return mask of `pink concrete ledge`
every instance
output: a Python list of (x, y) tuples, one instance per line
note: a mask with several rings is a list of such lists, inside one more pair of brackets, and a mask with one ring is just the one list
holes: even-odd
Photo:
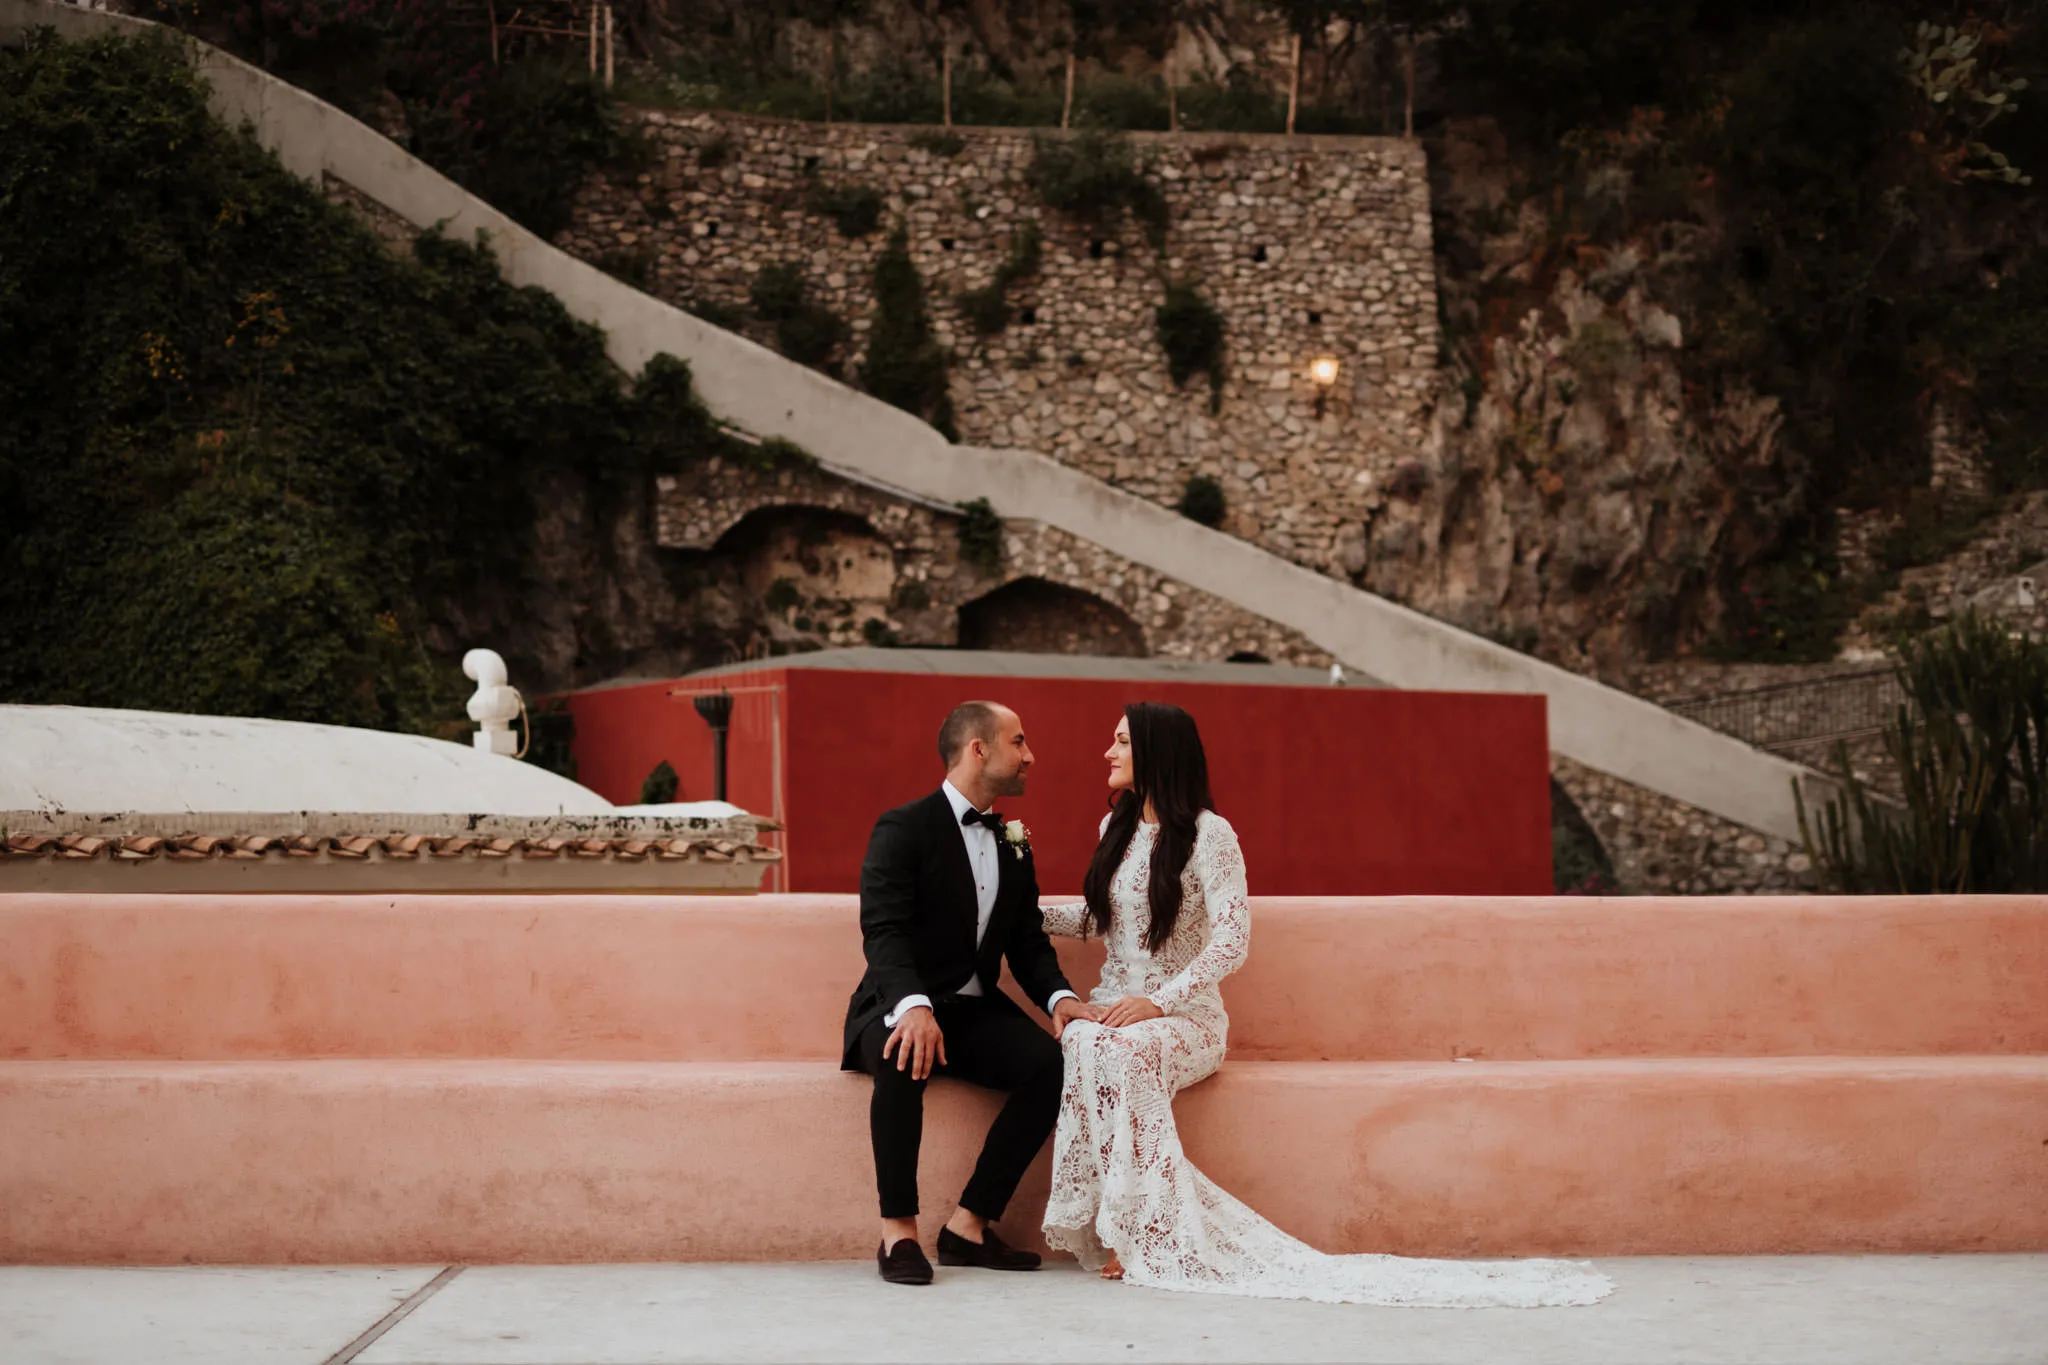
[[(0, 1058), (500, 1057), (644, 1060), (826, 1059), (837, 1055), (845, 999), (862, 966), (851, 897), (0, 895)], [(2048, 1054), (2048, 897), (1759, 899), (1258, 899), (1250, 962), (1225, 985), (1235, 1057), (1246, 1060), (1519, 1059), (1643, 1056)], [(1099, 975), (1099, 948), (1065, 943), (1069, 972), (1084, 989)]]
[[(0, 1259), (15, 1262), (351, 1262), (825, 1259), (868, 1255), (874, 1234), (864, 1080), (817, 1064), (416, 1062), (210, 1063), (24, 1062), (0, 1064)], [(1190, 1155), (1223, 1185), (1324, 1249), (1442, 1255), (2015, 1251), (2048, 1249), (2048, 1057), (1540, 1062), (1536, 1063), (1235, 1064), (1179, 1102)], [(992, 1107), (986, 1094), (943, 1084), (932, 1095), (924, 1169), (927, 1224), (948, 1211)], [(1004, 1228), (1028, 1243), (1044, 1196), (1044, 1157)]]

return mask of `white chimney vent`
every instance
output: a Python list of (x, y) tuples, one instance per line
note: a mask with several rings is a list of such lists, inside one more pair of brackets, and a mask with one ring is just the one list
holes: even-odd
[(523, 702), (517, 690), (509, 686), (507, 667), (501, 656), (492, 649), (470, 649), (464, 656), (462, 666), (464, 674), (478, 683), (477, 689), (467, 702), (467, 715), (481, 727), (472, 737), (473, 746), (480, 751), (511, 757), (518, 754), (518, 736), (510, 729), (510, 722), (524, 713)]

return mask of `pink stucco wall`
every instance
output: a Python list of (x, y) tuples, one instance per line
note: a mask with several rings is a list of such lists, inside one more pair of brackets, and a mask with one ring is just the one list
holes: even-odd
[[(0, 1261), (181, 1262), (832, 1258), (868, 1254), (874, 1230), (864, 1078), (836, 1071), (837, 1020), (860, 961), (851, 901), (844, 898), (0, 896)], [(1806, 900), (1266, 900), (1255, 903), (1252, 962), (1224, 987), (1233, 1016), (1233, 1061), (1176, 1103), (1189, 1154), (1226, 1188), (1324, 1249), (1462, 1255), (2048, 1249), (2048, 898)], [(928, 1222), (945, 1216), (994, 1107), (988, 1094), (945, 1082), (932, 1094), (923, 1172)], [(1031, 1244), (1045, 1180), (1043, 1157), (1003, 1227)], [(1068, 961), (1083, 985), (1096, 961), (1083, 946)]]

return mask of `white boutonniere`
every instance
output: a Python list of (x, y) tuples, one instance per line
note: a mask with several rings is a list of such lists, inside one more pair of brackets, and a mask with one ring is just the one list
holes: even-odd
[(1003, 838), (1014, 854), (1020, 861), (1030, 850), (1030, 836), (1027, 828), (1021, 820), (1013, 819), (1006, 822), (1003, 832)]

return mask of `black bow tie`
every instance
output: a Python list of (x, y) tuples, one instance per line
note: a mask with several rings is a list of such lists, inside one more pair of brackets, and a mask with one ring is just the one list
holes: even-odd
[(962, 815), (962, 826), (982, 825), (992, 832), (1000, 833), (1005, 823), (1000, 814), (992, 811), (983, 813), (970, 808)]

